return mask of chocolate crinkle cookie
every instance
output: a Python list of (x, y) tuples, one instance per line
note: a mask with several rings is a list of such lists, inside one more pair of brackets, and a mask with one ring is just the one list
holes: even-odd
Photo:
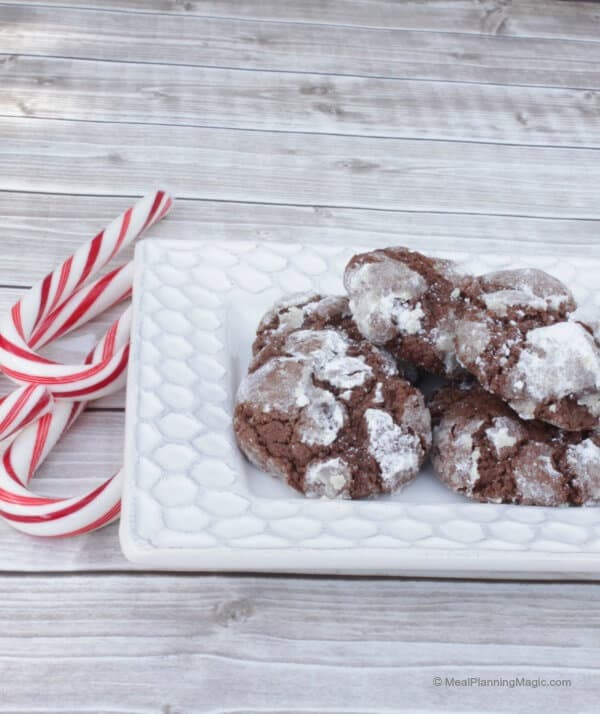
[(570, 317), (577, 306), (570, 292), (561, 282), (542, 271), (529, 269), (499, 271), (479, 277), (457, 322), (455, 343), (458, 360), (478, 381), (484, 388), (502, 398), (524, 419), (540, 419), (560, 428), (575, 431), (597, 428), (600, 416), (600, 344), (589, 326)]
[(352, 315), (362, 336), (374, 344), (384, 347), (397, 357), (406, 360), (427, 371), (446, 377), (455, 377), (463, 371), (457, 361), (455, 350), (455, 311), (466, 295), (473, 278), (460, 273), (451, 261), (435, 259), (402, 247), (383, 249), (357, 255), (350, 260), (345, 270), (344, 283), (349, 296)]
[(404, 248), (388, 248), (354, 256), (345, 269), (345, 285), (350, 297), (350, 308), (359, 331), (365, 338), (428, 371), (454, 379), (468, 371), (484, 388), (508, 402), (523, 419), (540, 419), (560, 428), (575, 431), (598, 428), (600, 424), (600, 344), (598, 324), (572, 314), (577, 306), (570, 291), (557, 279), (540, 270), (503, 270), (476, 277), (461, 273), (451, 262), (430, 258)]
[(277, 341), (284, 341), (289, 333), (299, 329), (318, 329), (331, 328), (344, 331), (348, 336), (354, 339), (360, 339), (360, 334), (352, 317), (348, 300), (345, 296), (331, 295), (324, 296), (314, 292), (290, 294), (276, 302), (273, 306), (262, 318), (259, 323), (252, 349), (254, 355), (258, 354), (267, 344)]
[(524, 421), (501, 400), (474, 384), (442, 388), (430, 401), (433, 429), (432, 464), (440, 480), (453, 490), (478, 501), (544, 506), (596, 504), (600, 501), (600, 434), (564, 431), (537, 420)]
[[(394, 361), (367, 342), (352, 339), (346, 330), (324, 327), (320, 329), (291, 329), (285, 336), (263, 344), (239, 388), (234, 413), (234, 428), (240, 447), (250, 461), (263, 470), (281, 478), (307, 496), (358, 498), (396, 491), (415, 477), (428, 452), (431, 437), (429, 412), (419, 391), (399, 375)], [(281, 323), (275, 320), (267, 329), (276, 331)], [(293, 325), (301, 322), (294, 316)]]
[[(310, 292), (289, 295), (276, 302), (273, 306), (260, 320), (252, 348), (253, 358), (251, 370), (255, 368), (278, 353), (290, 333), (302, 329), (334, 329), (341, 332), (351, 339), (357, 341), (362, 341), (363, 339), (352, 316), (347, 296), (326, 295)], [(381, 358), (394, 363), (401, 375), (414, 384), (419, 380), (419, 373), (414, 364), (393, 358), (389, 353), (381, 350)]]

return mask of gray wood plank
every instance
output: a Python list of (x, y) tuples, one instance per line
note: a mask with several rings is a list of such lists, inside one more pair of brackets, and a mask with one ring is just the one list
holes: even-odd
[[(178, 200), (169, 216), (153, 229), (144, 240), (167, 239), (262, 240), (363, 243), (381, 246), (405, 244), (417, 249), (453, 247), (464, 250), (487, 250), (491, 252), (538, 252), (578, 250), (600, 258), (599, 221), (525, 218), (505, 216), (389, 211), (273, 205), (197, 200)], [(29, 285), (38, 280), (130, 205), (134, 199), (123, 197), (18, 193), (0, 191), (0, 215), (3, 227), (0, 285)], [(0, 290), (0, 314), (18, 298), (17, 290)], [(104, 316), (97, 319), (98, 331), (104, 330), (110, 319)], [(119, 255), (117, 262), (128, 260), (131, 248)]]
[(0, 53), (4, 53), (2, 72), (10, 72), (11, 55), (46, 55), (79, 58), (300, 72), (532, 85), (543, 85), (593, 89), (600, 88), (600, 54), (596, 43), (453, 33), (379, 29), (309, 24), (149, 14), (141, 14), (18, 5), (3, 5), (0, 32)]
[(597, 150), (534, 147), (285, 133), (237, 131), (183, 127), (125, 125), (16, 118), (1, 118), (0, 132), (5, 139), (0, 146), (0, 190), (139, 195), (154, 185), (166, 183), (176, 196), (241, 201), (449, 212), (581, 218), (600, 217), (596, 186), (600, 183), (600, 167)]
[[(0, 314), (20, 298), (23, 290), (41, 279), (83, 244), (92, 238), (133, 203), (136, 198), (93, 197), (4, 192), (0, 191), (0, 219), (2, 223), (2, 259), (0, 263)], [(92, 335), (99, 338), (112, 319), (118, 315), (119, 307), (101, 316), (91, 325), (98, 325)], [(133, 245), (122, 250), (108, 267), (115, 267), (133, 259)], [(178, 212), (179, 214), (186, 203), (180, 202)], [(188, 231), (193, 227), (187, 222)]]
[[(0, 520), (0, 539), (2, 543), (0, 558), (0, 583), (8, 572), (22, 574), (36, 572), (61, 573), (69, 572), (130, 572), (136, 570), (135, 566), (128, 562), (121, 552), (118, 537), (118, 523), (114, 523), (93, 533), (65, 539), (50, 539), (36, 538), (20, 533), (4, 522)], [(4, 698), (0, 695), (0, 707)], [(1, 661), (0, 671), (4, 671)]]
[(66, 119), (241, 128), (257, 130), (297, 131), (391, 137), (476, 141), (531, 145), (600, 146), (600, 125), (597, 118), (600, 94), (586, 90), (376, 79), (244, 71), (213, 68), (115, 63), (111, 62), (29, 57), (16, 57), (0, 84), (0, 115)]
[[(122, 463), (124, 413), (85, 411), (64, 436), (42, 465), (30, 485), (36, 493), (58, 497), (73, 496), (84, 493), (98, 485), (116, 471)], [(0, 519), (0, 573), (41, 571), (56, 572), (99, 570), (129, 570), (134, 569), (121, 554), (118, 538), (118, 525), (114, 524), (94, 533), (66, 539), (50, 540), (31, 537), (18, 532)], [(0, 386), (0, 394), (5, 391)]]
[[(599, 692), (599, 610), (597, 585), (486, 584), (437, 582), (283, 578), (175, 577), (114, 577), (43, 577), (0, 579), (0, 657), (5, 695), (0, 701), (1, 712), (74, 711), (149, 713), (217, 712), (476, 712), (596, 712)], [(434, 677), (568, 680), (571, 686), (531, 688), (435, 687)]]
[[(549, 37), (599, 41), (600, 14), (597, 2), (566, 2), (562, 0), (520, 0), (516, 2), (482, 2), (475, 0), (347, 0), (304, 0), (300, 3), (288, 0), (167, 0), (69, 0), (69, 6), (137, 12), (171, 13), (189, 16), (216, 16), (245, 19), (322, 23), (429, 31), (498, 34), (510, 36)], [(36, 4), (48, 6), (65, 6), (65, 0), (37, 0)]]
[[(61, 498), (75, 495), (97, 486), (121, 467), (123, 460), (124, 412), (96, 411), (86, 411), (77, 420), (70, 430), (65, 434), (40, 468), (30, 485), (33, 490), (41, 494)], [(4, 556), (0, 556), (2, 570), (9, 569)]]

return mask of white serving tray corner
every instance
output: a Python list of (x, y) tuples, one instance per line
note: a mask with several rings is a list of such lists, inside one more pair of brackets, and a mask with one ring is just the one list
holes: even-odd
[[(271, 242), (164, 241), (150, 240), (137, 245), (133, 303), (134, 317), (127, 397), (125, 479), (120, 535), (123, 551), (130, 560), (145, 567), (170, 570), (292, 572), (350, 574), (543, 578), (600, 578), (600, 508), (546, 508), (472, 503), (445, 489), (427, 469), (407, 488), (395, 496), (369, 501), (334, 501), (305, 499), (280, 482), (256, 470), (241, 456), (232, 433), (231, 414), (236, 388), (245, 371), (256, 324), (264, 311), (282, 294), (298, 291), (342, 292), (342, 270), (349, 257), (366, 246), (331, 244), (286, 244)], [(477, 272), (504, 267), (541, 267), (569, 284), (580, 302), (592, 301), (600, 307), (600, 294), (595, 293), (600, 262), (572, 256), (477, 256), (419, 248), (425, 252), (455, 259)]]

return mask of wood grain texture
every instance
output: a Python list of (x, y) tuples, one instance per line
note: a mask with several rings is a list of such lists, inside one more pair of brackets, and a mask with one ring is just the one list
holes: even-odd
[(0, 115), (96, 121), (228, 127), (258, 130), (299, 131), (353, 135), (567, 146), (600, 147), (600, 91), (405, 80), (394, 80), (239, 70), (41, 58), (18, 56), (5, 71), (0, 89)]
[[(22, 292), (155, 183), (167, 182), (180, 198), (173, 213), (151, 235), (169, 238), (332, 240), (499, 251), (584, 250), (600, 258), (597, 150), (600, 103), (599, 4), (590, 2), (474, 0), (302, 0), (41, 0), (0, 4), (0, 118), (0, 312), (4, 312)], [(120, 553), (116, 524), (88, 536), (53, 542), (25, 537), (0, 522), (0, 712), (102, 712), (136, 714), (335, 712), (593, 712), (597, 712), (600, 610), (597, 585), (138, 575)], [(40, 492), (66, 494), (87, 488), (119, 466), (122, 443), (122, 395), (113, 395), (84, 414), (39, 471)], [(433, 676), (571, 679), (569, 689), (457, 689), (432, 687)], [(110, 314), (47, 350), (57, 360), (76, 360), (109, 324)]]
[[(9, 573), (21, 574), (45, 572), (43, 573), (128, 572), (136, 570), (136, 566), (126, 560), (120, 549), (118, 533), (119, 523), (114, 523), (96, 532), (71, 538), (55, 540), (37, 538), (20, 533), (4, 522), (0, 520), (0, 538), (2, 545), (0, 552), (0, 581)], [(0, 693), (0, 707), (4, 697)], [(0, 661), (0, 673), (4, 670)], [(111, 474), (105, 473), (105, 477)]]
[[(84, 711), (146, 714), (262, 712), (485, 712), (596, 712), (599, 691), (599, 586), (465, 583), (282, 578), (168, 577), (114, 577), (7, 578), (0, 580), (0, 654), (2, 672), (0, 712)], [(571, 686), (537, 689), (435, 688), (434, 677), (567, 679)]]
[(140, 195), (156, 184), (166, 184), (176, 196), (241, 201), (370, 208), (555, 217), (598, 218), (597, 186), (600, 182), (600, 164), (597, 150), (514, 146), (268, 132), (256, 132), (180, 127), (125, 125), (2, 117), (0, 121), (0, 190), (79, 193)]
[[(216, 16), (245, 19), (306, 22), (429, 31), (494, 34), (505, 36), (547, 37), (599, 41), (600, 12), (596, 1), (566, 2), (562, 0), (486, 0), (402, 0), (329, 0), (325, 3), (320, 0), (216, 0), (105, 0), (69, 0), (69, 5), (83, 8), (112, 9), (131, 12), (170, 13), (188, 16)], [(37, 0), (36, 4), (56, 7), (65, 6), (66, 0)]]
[[(41, 494), (56, 497), (66, 497), (82, 493), (97, 486), (121, 467), (123, 459), (123, 439), (124, 413), (108, 411), (86, 411), (77, 420), (70, 430), (66, 433), (38, 471), (32, 484), (32, 488)], [(2, 563), (1, 568), (6, 569), (6, 563)]]
[[(37, 493), (57, 497), (73, 496), (87, 492), (114, 473), (122, 464), (124, 414), (120, 412), (85, 411), (64, 436), (39, 469), (30, 487)], [(0, 520), (0, 573), (16, 571), (21, 572), (41, 571), (54, 572), (113, 570), (130, 570), (134, 567), (125, 560), (120, 550), (118, 539), (118, 523), (97, 532), (67, 539), (52, 540), (30, 537), (18, 532)], [(3, 698), (0, 693), (0, 707)]]
[[(429, 246), (441, 249), (450, 247), (462, 250), (486, 249), (492, 252), (541, 252), (578, 250), (600, 258), (599, 222), (583, 220), (523, 218), (506, 216), (390, 211), (259, 204), (179, 199), (168, 217), (150, 231), (143, 240), (166, 239), (262, 240), (363, 243), (382, 245), (406, 244), (417, 249)], [(3, 254), (0, 264), (0, 286), (32, 285), (130, 205), (134, 199), (125, 197), (19, 193), (0, 191), (0, 214), (3, 226), (2, 244)], [(16, 290), (0, 291), (1, 310), (20, 296)], [(129, 258), (133, 249), (129, 248), (119, 255), (116, 264)], [(98, 319), (99, 330), (108, 325), (108, 318), (103, 316)]]
[(23, 5), (1, 5), (0, 45), (5, 73), (13, 55), (26, 55), (190, 65), (299, 72), (530, 85), (541, 85), (591, 89), (600, 88), (600, 56), (597, 43), (546, 39), (388, 29), (198, 17), (181, 15), (137, 14), (98, 10), (93, 12), (65, 7), (58, 8)]

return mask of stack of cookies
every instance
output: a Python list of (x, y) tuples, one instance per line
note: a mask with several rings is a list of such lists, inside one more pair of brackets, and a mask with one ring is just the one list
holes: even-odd
[[(462, 273), (453, 262), (430, 258), (404, 248), (389, 248), (353, 256), (345, 269), (344, 282), (348, 297), (310, 295), (294, 296), (279, 303), (260, 321), (248, 375), (240, 384), (233, 423), (240, 447), (253, 463), (310, 496), (358, 498), (397, 491), (416, 476), (430, 449), (435, 472), (448, 487), (479, 501), (549, 506), (590, 504), (600, 500), (600, 324), (582, 316), (569, 290), (559, 281), (540, 270), (505, 270), (478, 276)], [(425, 396), (412, 384), (425, 372), (442, 377), (445, 383), (425, 404)]]

